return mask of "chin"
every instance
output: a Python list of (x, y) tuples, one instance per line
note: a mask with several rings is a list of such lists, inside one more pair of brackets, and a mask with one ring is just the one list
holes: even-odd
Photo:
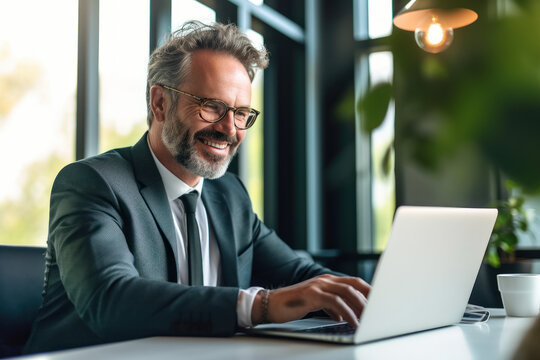
[(192, 157), (187, 163), (177, 160), (181, 165), (194, 174), (203, 178), (208, 179), (216, 179), (221, 177), (225, 174), (232, 159), (233, 158), (228, 156), (224, 158), (222, 157), (217, 159), (213, 156), (202, 156), (199, 154)]

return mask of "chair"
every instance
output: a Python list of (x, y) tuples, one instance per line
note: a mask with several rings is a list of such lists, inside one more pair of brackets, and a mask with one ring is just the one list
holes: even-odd
[(40, 247), (0, 245), (0, 357), (19, 355), (30, 334), (32, 325), (42, 301), (41, 293), (43, 288), (45, 263), (45, 247)]

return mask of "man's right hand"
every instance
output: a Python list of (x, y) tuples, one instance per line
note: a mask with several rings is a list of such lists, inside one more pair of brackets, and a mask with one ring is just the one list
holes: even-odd
[[(300, 319), (312, 311), (324, 310), (336, 321), (347, 321), (351, 326), (356, 327), (363, 309), (367, 302), (367, 298), (370, 288), (369, 284), (357, 277), (340, 277), (328, 274), (319, 276), (294, 285), (269, 291), (268, 297), (267, 322), (280, 323)], [(262, 300), (263, 292), (259, 291), (255, 299), (252, 310), (252, 324), (256, 325), (262, 322), (263, 310)]]

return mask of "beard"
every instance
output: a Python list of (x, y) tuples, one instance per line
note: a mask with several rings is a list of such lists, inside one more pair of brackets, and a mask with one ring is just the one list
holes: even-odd
[[(168, 114), (165, 120), (162, 130), (161, 137), (164, 144), (178, 163), (192, 173), (201, 177), (209, 179), (215, 179), (224, 175), (229, 165), (236, 153), (239, 145), (237, 137), (230, 137), (215, 130), (205, 129), (192, 133), (187, 125), (175, 114)], [(195, 147), (196, 143), (203, 137), (210, 140), (225, 141), (229, 143), (229, 153), (225, 156), (218, 156), (209, 152), (199, 153)]]

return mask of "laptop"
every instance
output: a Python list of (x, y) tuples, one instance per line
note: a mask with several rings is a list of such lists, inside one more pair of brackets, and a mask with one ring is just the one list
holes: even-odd
[(261, 324), (249, 330), (249, 334), (276, 336), (339, 343), (358, 344), (446, 326), (459, 323), (464, 313), (497, 216), (497, 209), (484, 209), (402, 206), (397, 209), (388, 243), (379, 260), (372, 282), (367, 304), (360, 318), (359, 326), (355, 329), (342, 322), (338, 323), (328, 319), (309, 318), (281, 324)]

